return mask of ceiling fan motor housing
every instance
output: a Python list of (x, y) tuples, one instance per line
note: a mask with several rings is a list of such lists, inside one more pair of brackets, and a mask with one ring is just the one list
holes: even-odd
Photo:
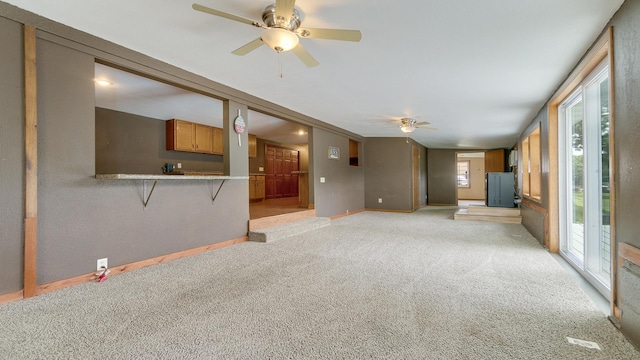
[(262, 15), (262, 19), (265, 25), (270, 28), (273, 27), (282, 28), (286, 29), (290, 31), (294, 31), (299, 28), (300, 24), (300, 17), (298, 12), (295, 8), (289, 19), (278, 18), (276, 15), (276, 8), (275, 4), (266, 7)]

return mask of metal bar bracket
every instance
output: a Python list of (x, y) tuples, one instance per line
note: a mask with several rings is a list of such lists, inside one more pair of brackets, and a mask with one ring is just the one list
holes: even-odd
[(147, 181), (148, 180), (143, 180), (143, 202), (144, 208), (146, 208), (152, 194), (154, 190), (158, 180), (154, 180), (153, 185), (150, 190), (148, 195), (146, 195)]

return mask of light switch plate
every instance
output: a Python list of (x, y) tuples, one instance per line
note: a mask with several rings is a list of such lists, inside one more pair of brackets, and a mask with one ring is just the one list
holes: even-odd
[(320, 177), (320, 183), (325, 183), (325, 179), (326, 181), (325, 177)]
[(259, 167), (259, 171), (262, 172), (264, 171), (264, 167)]

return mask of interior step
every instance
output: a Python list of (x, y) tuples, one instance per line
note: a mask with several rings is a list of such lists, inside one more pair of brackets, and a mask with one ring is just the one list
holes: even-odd
[(518, 214), (519, 215), (505, 215), (495, 214), (491, 215), (481, 214), (473, 214), (469, 213), (468, 209), (460, 209), (455, 212), (454, 216), (454, 220), (480, 221), (488, 222), (507, 223), (513, 223), (520, 224), (522, 220), (522, 216)]
[(310, 218), (282, 224), (266, 228), (249, 231), (249, 241), (264, 242), (270, 242), (275, 241), (292, 236), (300, 234), (327, 226), (329, 226), (331, 221), (330, 218), (324, 217), (313, 217), (315, 218)]
[(255, 219), (249, 221), (249, 231), (257, 230), (259, 229), (271, 227), (278, 225), (292, 222), (316, 217), (316, 212), (315, 208), (310, 210), (305, 210), (289, 213)]
[(500, 216), (520, 216), (520, 208), (491, 207), (483, 205), (470, 205), (468, 208), (468, 214), (477, 215)]

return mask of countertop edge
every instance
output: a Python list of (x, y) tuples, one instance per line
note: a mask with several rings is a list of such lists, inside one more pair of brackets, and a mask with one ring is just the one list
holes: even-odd
[(94, 178), (101, 180), (248, 180), (250, 176), (235, 176), (213, 175), (164, 175), (142, 174), (96, 174)]

